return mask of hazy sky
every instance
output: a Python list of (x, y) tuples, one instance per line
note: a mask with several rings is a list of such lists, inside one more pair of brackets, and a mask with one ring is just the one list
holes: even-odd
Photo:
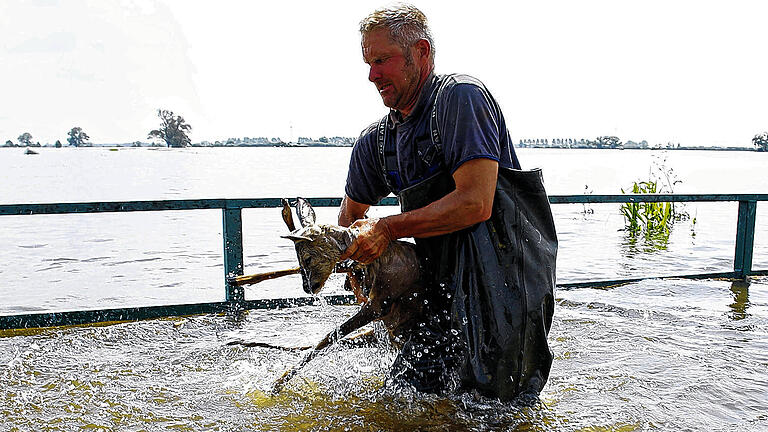
[[(164, 107), (184, 116), (193, 127), (193, 142), (248, 136), (279, 136), (286, 140), (300, 136), (354, 136), (386, 112), (362, 62), (357, 25), (362, 17), (384, 1), (316, 1), (62, 0), (0, 0), (0, 143), (28, 131), (41, 143), (65, 140), (68, 129), (80, 125), (96, 143), (147, 141), (147, 132), (157, 126), (156, 110)], [(501, 105), (515, 141), (522, 138), (587, 137), (610, 134), (626, 139), (701, 145), (750, 145), (751, 136), (768, 129), (768, 35), (766, 31), (767, 1), (528, 1), (524, 2), (419, 0), (412, 2), (429, 16), (436, 42), (437, 73), (459, 72), (471, 74), (485, 82)]]

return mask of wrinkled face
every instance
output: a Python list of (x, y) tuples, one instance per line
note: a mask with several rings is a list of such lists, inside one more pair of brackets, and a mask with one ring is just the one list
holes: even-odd
[(380, 28), (363, 35), (362, 42), (363, 57), (365, 62), (369, 67), (369, 74), (368, 78), (377, 88), (385, 106), (399, 111), (405, 115), (409, 114), (419, 95), (419, 84), (420, 72), (417, 65), (413, 60), (414, 56), (411, 50), (404, 52), (402, 48), (390, 40), (388, 29)]
[(302, 283), (304, 291), (309, 294), (317, 294), (321, 289), (332, 272), (336, 263), (339, 259), (341, 252), (337, 243), (331, 238), (324, 234), (321, 226), (313, 225), (294, 232), (292, 236), (304, 238), (294, 238), (295, 246), (302, 276)]

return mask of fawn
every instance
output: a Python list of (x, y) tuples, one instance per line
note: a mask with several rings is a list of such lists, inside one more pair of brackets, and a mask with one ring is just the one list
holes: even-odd
[(301, 362), (287, 372), (273, 385), (272, 392), (277, 394), (287, 382), (322, 350), (353, 331), (375, 320), (381, 320), (389, 332), (392, 341), (396, 344), (416, 325), (417, 319), (422, 312), (423, 303), (419, 295), (424, 288), (421, 279), (420, 265), (414, 244), (403, 241), (393, 241), (379, 258), (367, 265), (349, 261), (339, 263), (340, 256), (353, 241), (356, 234), (355, 230), (335, 225), (317, 224), (314, 210), (307, 200), (297, 198), (296, 211), (302, 228), (296, 230), (288, 200), (283, 200), (283, 218), (291, 233), (284, 237), (294, 241), (302, 277), (303, 290), (309, 294), (318, 294), (332, 272), (347, 273), (346, 287), (352, 290), (362, 304), (358, 312), (324, 337), (305, 357)]

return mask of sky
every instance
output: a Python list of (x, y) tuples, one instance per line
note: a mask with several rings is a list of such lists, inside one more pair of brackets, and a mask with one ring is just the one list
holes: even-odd
[[(28, 132), (40, 143), (65, 142), (67, 132), (74, 126), (82, 127), (94, 143), (148, 142), (147, 133), (158, 126), (157, 109), (168, 109), (184, 117), (192, 127), (192, 142), (263, 136), (295, 141), (299, 137), (354, 136), (386, 112), (362, 62), (358, 22), (385, 1), (323, 1), (65, 0), (0, 0), (0, 143)], [(613, 1), (412, 1), (427, 15), (435, 37), (436, 73), (469, 73), (484, 82), (501, 106), (514, 141), (530, 138), (590, 138), (612, 134), (626, 140), (699, 146), (750, 146), (753, 135), (768, 130), (768, 35), (765, 22), (768, 1)]]

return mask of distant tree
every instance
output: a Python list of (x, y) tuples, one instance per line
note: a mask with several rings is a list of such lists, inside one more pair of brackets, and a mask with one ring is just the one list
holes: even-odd
[(11, 140), (7, 140), (4, 145), (6, 147), (13, 147), (15, 146), (13, 142)]
[(55, 148), (61, 148), (62, 146), (62, 144), (60, 140), (57, 140), (55, 143)]
[(29, 132), (25, 132), (19, 136), (18, 139), (19, 143), (24, 146), (28, 146), (31, 144), (32, 140), (32, 136)]
[(76, 147), (87, 145), (90, 138), (80, 127), (74, 127), (68, 132), (68, 136), (67, 140), (70, 145)]
[(768, 151), (768, 132), (763, 132), (762, 134), (758, 134), (753, 137), (752, 141), (753, 145), (757, 148), (757, 151), (764, 151), (762, 152)]
[(601, 136), (596, 139), (597, 147), (600, 148), (619, 148), (622, 143), (618, 137), (614, 136)]
[(175, 116), (172, 111), (158, 109), (158, 116), (161, 120), (160, 128), (150, 131), (148, 138), (161, 140), (165, 142), (168, 147), (183, 147), (190, 145), (191, 141), (187, 133), (191, 131), (191, 126), (180, 116)]

